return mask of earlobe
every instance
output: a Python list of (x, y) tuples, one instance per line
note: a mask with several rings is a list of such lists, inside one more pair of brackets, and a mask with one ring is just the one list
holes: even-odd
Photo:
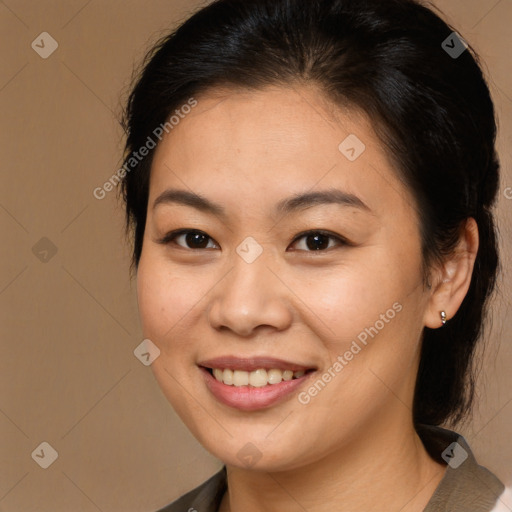
[(451, 318), (455, 315), (463, 301), (469, 289), (479, 244), (478, 226), (474, 218), (468, 218), (461, 229), (459, 243), (451, 255), (447, 256), (441, 268), (438, 268), (437, 281), (429, 290), (430, 296), (425, 312), (424, 321), (425, 326), (431, 328), (440, 328)]

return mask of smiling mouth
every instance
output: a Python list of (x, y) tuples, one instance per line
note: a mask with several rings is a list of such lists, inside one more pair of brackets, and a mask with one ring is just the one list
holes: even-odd
[(266, 369), (262, 368), (251, 371), (216, 368), (212, 368), (202, 367), (206, 370), (219, 382), (229, 386), (240, 387), (246, 386), (259, 388), (279, 384), (284, 381), (289, 381), (301, 378), (305, 375), (314, 371), (314, 369), (301, 370), (297, 371), (287, 370), (283, 370), (275, 368)]

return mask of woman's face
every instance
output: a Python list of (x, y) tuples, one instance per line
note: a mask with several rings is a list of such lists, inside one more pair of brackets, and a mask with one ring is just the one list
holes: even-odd
[[(387, 425), (393, 433), (411, 423), (411, 407), (419, 357), (419, 345), (428, 299), (423, 287), (419, 227), (412, 198), (397, 177), (370, 124), (362, 115), (331, 107), (315, 89), (270, 88), (257, 92), (211, 93), (197, 98), (197, 105), (170, 131), (157, 148), (152, 166), (146, 228), (138, 273), (138, 300), (144, 335), (161, 350), (152, 367), (161, 388), (188, 428), (211, 453), (232, 466), (282, 470), (303, 466), (338, 452), (356, 441), (369, 443)], [(173, 238), (166, 234), (187, 229)], [(214, 368), (217, 379), (206, 368)]]

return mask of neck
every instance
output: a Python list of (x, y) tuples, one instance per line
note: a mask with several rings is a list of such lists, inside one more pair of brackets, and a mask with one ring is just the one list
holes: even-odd
[(373, 421), (365, 431), (360, 431), (348, 445), (306, 466), (287, 471), (259, 471), (227, 466), (228, 488), (221, 505), (220, 512), (270, 512), (314, 510), (320, 512), (336, 510), (342, 512), (361, 510), (367, 512), (387, 510), (406, 510), (410, 512), (422, 512), (445, 473), (446, 466), (437, 463), (429, 456), (416, 432), (408, 415), (397, 416), (394, 411), (387, 415), (387, 421)]

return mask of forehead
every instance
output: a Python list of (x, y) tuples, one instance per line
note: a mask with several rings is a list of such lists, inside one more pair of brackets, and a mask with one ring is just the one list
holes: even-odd
[(345, 132), (354, 131), (356, 125), (365, 123), (364, 132), (360, 137), (368, 139), (369, 126), (362, 114), (354, 110), (335, 108), (318, 89), (302, 88), (269, 87), (262, 90), (234, 90), (216, 89), (197, 97), (198, 105), (175, 126), (158, 149), (157, 153), (172, 146), (175, 158), (193, 157), (196, 162), (208, 153), (218, 159), (231, 157), (231, 161), (240, 156), (254, 157), (246, 163), (246, 167), (276, 160), (283, 164), (305, 158), (318, 164), (322, 161), (329, 163), (340, 156), (338, 151), (339, 137)]
[(397, 199), (410, 205), (411, 197), (398, 178), (385, 150), (373, 130), (371, 120), (355, 109), (343, 109), (332, 104), (317, 89), (276, 87), (255, 91), (215, 90), (197, 97), (197, 106), (189, 113), (184, 115), (157, 147), (151, 172), (150, 203), (167, 188), (179, 186), (207, 196), (213, 194), (221, 202), (238, 203), (241, 208), (266, 206), (294, 193), (323, 188), (335, 187), (358, 196), (366, 203), (372, 203), (376, 206), (394, 203), (398, 207)]

